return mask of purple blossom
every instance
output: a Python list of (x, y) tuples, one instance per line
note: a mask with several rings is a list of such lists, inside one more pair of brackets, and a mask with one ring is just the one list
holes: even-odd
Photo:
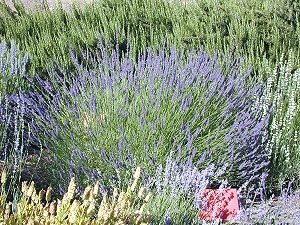
[[(37, 80), (43, 89), (42, 99), (35, 99), (35, 104), (44, 109), (43, 103), (50, 112), (45, 115), (38, 113), (39, 129), (43, 131), (45, 140), (54, 153), (60, 156), (61, 163), (68, 168), (69, 163), (65, 153), (75, 148), (88, 159), (89, 164), (82, 165), (82, 170), (100, 171), (108, 176), (116, 176), (116, 170), (123, 171), (122, 175), (126, 176), (126, 169), (142, 164), (153, 175), (157, 165), (163, 163), (172, 151), (176, 152), (176, 157), (183, 161), (198, 165), (198, 170), (212, 163), (221, 167), (226, 163), (231, 163), (231, 170), (228, 171), (229, 181), (239, 183), (264, 169), (268, 164), (261, 137), (268, 123), (268, 117), (262, 117), (260, 111), (255, 110), (251, 107), (254, 102), (253, 92), (261, 93), (261, 85), (251, 81), (246, 82), (250, 70), (242, 72), (242, 64), (239, 59), (228, 62), (229, 67), (219, 65), (217, 53), (211, 57), (203, 51), (180, 52), (175, 48), (171, 48), (169, 53), (162, 49), (157, 52), (151, 50), (139, 55), (137, 63), (128, 55), (120, 59), (116, 50), (99, 40), (99, 51), (92, 54), (88, 52), (83, 55), (84, 59), (94, 62), (89, 68), (79, 63), (74, 53), (72, 56), (76, 69), (71, 80), (58, 76), (56, 71), (49, 71), (50, 81)], [(83, 120), (84, 112), (90, 113), (89, 127), (85, 128)], [(105, 123), (94, 120), (103, 110), (106, 114)], [(78, 159), (83, 155), (77, 154)], [(86, 172), (80, 171), (85, 176)], [(236, 174), (230, 177), (230, 173)]]

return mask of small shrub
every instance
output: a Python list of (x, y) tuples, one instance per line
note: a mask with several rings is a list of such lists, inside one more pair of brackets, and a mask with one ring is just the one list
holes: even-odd
[[(153, 196), (149, 202), (147, 207), (153, 214), (153, 219), (151, 224), (155, 225), (164, 224), (184, 224), (188, 225), (195, 224), (199, 224), (200, 220), (198, 217), (198, 213), (202, 206), (198, 204), (200, 200), (200, 196), (204, 193), (205, 189), (211, 187), (212, 183), (218, 181), (220, 185), (224, 183), (220, 177), (225, 173), (226, 165), (222, 168), (216, 169), (213, 164), (210, 165), (206, 168), (200, 171), (188, 161), (185, 163), (179, 162), (171, 153), (164, 165), (159, 165), (153, 177), (149, 178), (146, 182), (153, 192)], [(213, 188), (218, 188), (217, 186)]]
[(143, 164), (150, 174), (154, 173), (156, 165), (165, 161), (171, 150), (185, 160), (192, 154), (194, 163), (204, 157), (207, 164), (213, 162), (218, 165), (222, 165), (226, 162), (232, 162), (230, 180), (237, 183), (254, 175), (267, 166), (264, 150), (261, 145), (261, 137), (268, 121), (268, 116), (262, 117), (261, 113), (252, 107), (255, 100), (254, 95), (261, 93), (261, 86), (255, 82), (246, 82), (250, 72), (242, 73), (240, 60), (228, 61), (227, 65), (219, 66), (217, 55), (210, 57), (203, 51), (186, 53), (189, 57), (185, 59), (184, 54), (175, 48), (171, 49), (169, 54), (166, 50), (154, 51), (149, 49), (147, 53), (140, 55), (137, 63), (131, 58), (129, 53), (120, 60), (118, 47), (115, 49), (99, 40), (99, 52), (83, 52), (82, 56), (89, 65), (80, 62), (72, 52), (73, 63), (76, 68), (71, 80), (66, 79), (65, 72), (62, 68), (59, 73), (55, 70), (50, 71), (48, 81), (38, 79), (42, 97), (37, 99), (35, 105), (46, 104), (50, 113), (47, 119), (42, 115), (35, 115), (43, 132), (42, 139), (59, 162), (53, 164), (53, 170), (56, 174), (56, 180), (67, 179), (66, 172), (71, 177), (77, 174), (77, 180), (98, 176), (107, 182), (115, 180), (126, 181), (127, 171), (137, 164)]
[(27, 151), (32, 139), (32, 134), (28, 124), (27, 116), (32, 113), (28, 113), (28, 109), (21, 90), (26, 88), (26, 67), (29, 61), (27, 52), (23, 55), (13, 41), (10, 42), (10, 45), (3, 41), (0, 44), (0, 158), (2, 166), (6, 166), (11, 179), (9, 183), (6, 187), (7, 195), (11, 197), (12, 193), (16, 197), (19, 191), (17, 186), (20, 182), (22, 170), (23, 170), (26, 163)]
[[(38, 130), (34, 130), (34, 112), (39, 110), (40, 114), (45, 114), (44, 108), (40, 105), (39, 109), (28, 97), (29, 87), (29, 82), (27, 71), (30, 62), (28, 52), (22, 53), (13, 40), (9, 44), (4, 41), (0, 42), (0, 157), (1, 163), (7, 166), (12, 182), (8, 187), (7, 191), (11, 194), (15, 192), (14, 196), (17, 196), (18, 188), (20, 181), (24, 178), (31, 179), (32, 171), (35, 166), (36, 166), (34, 162), (28, 160), (29, 156), (34, 154), (39, 155), (41, 147), (38, 138)], [(39, 94), (35, 92), (30, 95), (31, 96)]]
[(293, 53), (291, 50), (286, 61), (283, 55), (278, 65), (272, 70), (268, 67), (268, 73), (267, 86), (260, 103), (266, 113), (271, 107), (272, 113), (269, 129), (269, 136), (266, 148), (271, 159), (270, 169), (271, 167), (270, 181), (275, 188), (279, 189), (285, 181), (300, 180), (299, 168), (300, 162), (300, 135), (299, 137), (300, 123), (300, 73), (300, 69), (293, 70), (294, 64), (294, 58)]
[[(19, 92), (18, 94), (9, 95), (5, 95), (2, 104), (0, 104), (0, 155), (1, 165), (6, 166), (10, 178), (6, 187), (7, 195), (11, 197), (13, 196), (17, 197), (19, 192), (20, 183), (26, 176), (26, 179), (30, 179), (37, 174), (36, 164), (38, 160), (41, 147), (39, 144), (37, 135), (33, 129), (32, 110), (29, 106), (26, 97), (24, 93)], [(42, 179), (38, 178), (38, 183), (42, 185), (42, 181), (47, 179), (42, 176)], [(37, 160), (32, 161), (34, 154)]]

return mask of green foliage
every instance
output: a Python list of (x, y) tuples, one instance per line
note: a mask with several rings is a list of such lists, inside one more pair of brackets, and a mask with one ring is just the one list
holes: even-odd
[(163, 0), (147, 0), (143, 1), (121, 0), (108, 0), (104, 1), (98, 1), (84, 8), (76, 8), (69, 14), (61, 8), (53, 12), (48, 11), (27, 13), (23, 11), (18, 15), (8, 13), (6, 8), (2, 5), (3, 16), (0, 28), (0, 38), (6, 40), (15, 39), (22, 49), (27, 51), (34, 57), (31, 71), (46, 72), (47, 61), (53, 62), (54, 56), (65, 67), (72, 68), (68, 54), (68, 47), (70, 46), (78, 51), (80, 45), (83, 49), (95, 47), (99, 36), (106, 36), (112, 44), (116, 44), (115, 34), (117, 29), (120, 37), (119, 44), (124, 52), (127, 38), (130, 37), (132, 50), (134, 54), (141, 51), (150, 46), (156, 48), (165, 40), (167, 45), (173, 44), (178, 47), (193, 48), (203, 46), (211, 53), (217, 50), (227, 54), (234, 49), (239, 53), (246, 56), (254, 66), (254, 72), (261, 77), (262, 58), (266, 58), (273, 63), (279, 60), (280, 54), (289, 48), (297, 49), (296, 55), (300, 56), (299, 39), (299, 4), (284, 0), (269, 1), (245, 0), (241, 1), (231, 0), (226, 2), (218, 0), (214, 1), (209, 0), (198, 1), (194, 4), (184, 4), (169, 3)]
[(195, 200), (193, 196), (189, 196), (185, 194), (179, 194), (171, 196), (171, 193), (163, 192), (165, 193), (155, 193), (149, 202), (147, 207), (153, 214), (153, 219), (152, 224), (155, 225), (176, 224), (181, 225), (199, 224), (199, 219), (197, 214), (198, 212), (197, 208), (195, 204)]
[[(300, 133), (300, 72), (299, 68), (300, 48), (300, 28), (299, 24), (300, 6), (299, 1), (285, 0), (230, 0), (226, 1), (216, 0), (196, 0), (191, 3), (182, 4), (182, 1), (146, 0), (107, 0), (99, 1), (82, 9), (75, 7), (72, 12), (67, 12), (60, 8), (52, 12), (48, 11), (27, 12), (20, 2), (16, 0), (15, 4), (17, 11), (11, 11), (1, 0), (0, 8), (0, 101), (5, 94), (12, 94), (19, 88), (26, 89), (27, 85), (24, 81), (25, 70), (32, 76), (38, 74), (48, 78), (48, 64), (57, 60), (67, 72), (67, 76), (72, 76), (75, 68), (69, 55), (70, 46), (77, 53), (96, 48), (99, 37), (105, 37), (112, 46), (119, 46), (121, 54), (126, 53), (127, 40), (129, 36), (132, 57), (137, 58), (137, 54), (148, 48), (158, 49), (164, 41), (168, 50), (170, 45), (185, 49), (205, 47), (207, 52), (212, 53), (218, 50), (225, 56), (232, 51), (246, 57), (248, 63), (254, 64), (253, 76), (267, 80), (267, 89), (259, 103), (266, 113), (271, 107), (272, 111), (267, 148), (271, 162), (270, 184), (279, 188), (285, 180), (300, 180)], [(66, 110), (65, 115), (61, 115), (61, 125), (68, 121), (75, 124), (80, 120), (80, 126), (73, 126), (74, 130), (66, 130), (64, 134), (67, 138), (59, 147), (66, 152), (74, 146), (74, 142), (85, 149), (89, 149), (91, 139), (95, 146), (102, 145), (108, 148), (117, 144), (120, 133), (116, 126), (123, 121), (106, 113), (100, 114), (86, 110), (85, 103), (80, 108), (79, 114), (74, 117)], [(155, 210), (154, 222), (160, 225), (168, 210), (173, 214), (174, 223), (184, 224), (186, 214), (191, 222), (195, 213), (190, 200), (178, 195), (170, 202), (170, 196), (156, 196), (151, 200), (149, 207)], [(21, 207), (26, 207), (16, 216), (11, 216), (9, 203), (5, 206), (5, 195), (0, 197), (2, 220), (24, 222), (24, 215), (32, 216), (38, 204), (46, 213), (49, 219), (55, 214), (49, 212), (58, 206), (49, 202), (44, 206), (35, 193), (30, 195), (26, 192), (21, 201)], [(133, 117), (128, 119), (132, 137), (137, 136), (139, 140), (150, 139), (150, 126), (147, 132), (134, 132), (138, 125)], [(166, 116), (173, 116), (173, 123), (168, 124), (164, 131), (172, 130), (181, 117), (179, 113), (170, 111), (171, 105), (165, 105)], [(115, 131), (103, 135), (103, 143), (99, 143), (99, 139), (92, 139), (89, 129), (97, 133), (102, 128), (99, 123)], [(0, 124), (0, 149), (5, 147), (7, 124)], [(97, 101), (104, 106), (111, 103), (105, 101), (106, 93), (98, 92)], [(130, 144), (138, 151), (142, 152), (144, 142), (136, 143), (133, 140)], [(67, 201), (65, 210), (70, 210), (73, 203), (73, 208), (86, 203), (82, 202), (72, 203)], [(213, 137), (214, 133), (207, 133), (199, 143), (203, 143)], [(157, 149), (153, 147), (152, 151), (157, 150), (158, 158), (166, 148)], [(20, 56), (27, 51), (32, 57), (31, 65), (28, 62), (28, 55)], [(287, 62), (281, 55), (288, 55), (288, 49), (294, 49), (289, 55)], [(97, 167), (95, 158), (91, 157), (90, 165)], [(83, 102), (84, 95), (71, 101)], [(218, 105), (213, 111), (217, 116), (220, 109)], [(124, 197), (124, 193), (116, 193), (114, 197)], [(35, 218), (28, 218), (27, 222), (34, 223)], [(133, 111), (134, 105), (127, 105), (128, 109)], [(87, 207), (78, 214), (85, 215)], [(153, 109), (151, 120), (157, 115)], [(33, 190), (33, 185), (29, 185), (25, 189)], [(62, 218), (70, 211), (62, 211)], [(161, 135), (152, 139), (162, 140)], [(165, 135), (170, 143), (171, 135)], [(85, 63), (83, 58), (79, 58), (80, 63)], [(267, 67), (264, 61), (268, 61)], [(90, 155), (95, 153), (90, 151)], [(42, 212), (37, 210), (37, 214)], [(20, 48), (16, 47), (15, 42)]]

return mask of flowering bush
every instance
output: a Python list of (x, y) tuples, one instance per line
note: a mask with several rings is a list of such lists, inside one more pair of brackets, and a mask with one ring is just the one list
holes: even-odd
[[(227, 65), (219, 66), (217, 54), (211, 58), (202, 51), (196, 52), (187, 52), (188, 58), (184, 59), (184, 53), (172, 48), (169, 53), (165, 50), (153, 53), (150, 48), (145, 54), (140, 55), (137, 64), (127, 55), (120, 59), (118, 49), (114, 50), (100, 40), (98, 52), (81, 52), (85, 61), (81, 62), (71, 53), (76, 70), (71, 81), (64, 71), (50, 71), (48, 81), (38, 79), (44, 97), (36, 100), (41, 103), (46, 103), (51, 112), (48, 119), (39, 120), (39, 126), (44, 132), (45, 144), (60, 162), (52, 165), (59, 183), (64, 184), (62, 180), (77, 174), (81, 174), (79, 180), (100, 176), (104, 181), (117, 180), (126, 175), (126, 171), (137, 164), (143, 164), (148, 172), (153, 174), (157, 164), (165, 161), (171, 150), (181, 158), (186, 160), (189, 155), (194, 155), (193, 162), (205, 161), (207, 165), (212, 162), (221, 165), (225, 162), (230, 162), (233, 166), (227, 171), (235, 173), (230, 178), (233, 183), (254, 175), (267, 164), (260, 137), (267, 123), (267, 117), (252, 108), (255, 99), (252, 95), (261, 93), (261, 86), (253, 82), (246, 82), (249, 72), (241, 73), (241, 60), (229, 61)], [(70, 175), (66, 176), (68, 170)], [(59, 175), (63, 171), (63, 175)]]
[(153, 214), (153, 224), (199, 224), (198, 211), (204, 208), (201, 204), (200, 199), (206, 188), (210, 187), (213, 181), (218, 181), (224, 187), (226, 181), (221, 179), (220, 177), (225, 174), (228, 165), (225, 165), (221, 168), (217, 168), (212, 164), (200, 171), (188, 160), (185, 162), (181, 162), (177, 159), (171, 153), (168, 157), (164, 165), (159, 165), (155, 171), (155, 175), (144, 181), (153, 192), (153, 196), (149, 202), (147, 207)]
[(290, 187), (287, 188), (283, 189), (279, 197), (271, 196), (271, 198), (266, 201), (260, 202), (252, 202), (250, 206), (246, 207), (242, 207), (240, 213), (239, 218), (231, 222), (236, 222), (236, 223), (245, 225), (248, 224), (292, 224), (299, 224), (300, 220), (299, 221), (300, 212), (299, 214), (300, 200), (300, 191), (291, 191)]
[(287, 62), (284, 59), (283, 55), (278, 65), (272, 70), (268, 65), (266, 66), (268, 75), (266, 88), (259, 102), (259, 105), (266, 113), (271, 107), (272, 111), (272, 115), (269, 127), (269, 137), (267, 142), (266, 149), (271, 159), (270, 170), (271, 168), (271, 181), (273, 186), (277, 186), (277, 189), (281, 187), (284, 181), (296, 179), (296, 180), (300, 181), (299, 167), (300, 157), (300, 139), (299, 135), (300, 125), (300, 109), (299, 105), (300, 101), (300, 69), (293, 70), (294, 64), (294, 59), (293, 52), (290, 50)]
[(18, 48), (12, 40), (9, 45), (5, 42), (0, 42), (0, 160), (2, 166), (6, 166), (10, 175), (10, 185), (8, 185), (6, 191), (10, 194), (15, 193), (14, 197), (17, 198), (18, 189), (17, 184), (20, 182), (21, 172), (25, 164), (25, 158), (27, 154), (27, 148), (29, 145), (31, 137), (31, 133), (26, 120), (26, 115), (32, 115), (27, 110), (25, 101), (21, 94), (20, 89), (25, 87), (26, 66), (28, 62), (28, 55), (26, 52), (23, 56)]

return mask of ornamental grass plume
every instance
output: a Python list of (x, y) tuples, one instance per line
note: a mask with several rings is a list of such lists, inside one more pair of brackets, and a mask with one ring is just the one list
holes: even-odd
[[(229, 59), (227, 64), (219, 64), (218, 55), (208, 56), (203, 50), (186, 52), (174, 48), (157, 51), (149, 50), (139, 55), (137, 63), (130, 56), (130, 44), (126, 54), (120, 58), (119, 47), (113, 48), (106, 42), (99, 40), (99, 49), (94, 52), (82, 50), (81, 60), (70, 50), (75, 69), (75, 73), (69, 74), (61, 68), (49, 70), (49, 80), (37, 79), (42, 98), (36, 99), (36, 105), (46, 104), (50, 112), (47, 120), (38, 119), (44, 115), (37, 115), (39, 129), (43, 131), (40, 137), (56, 158), (57, 162), (51, 165), (56, 181), (66, 187), (66, 180), (73, 176), (79, 182), (99, 176), (106, 184), (113, 181), (115, 186), (129, 181), (128, 171), (138, 164), (144, 165), (146, 172), (153, 175), (157, 165), (163, 163), (171, 151), (183, 160), (193, 155), (193, 163), (197, 164), (201, 157), (206, 159), (203, 167), (214, 162), (218, 167), (228, 161), (231, 165), (227, 175), (232, 182), (239, 183), (266, 168), (268, 164), (261, 137), (268, 121), (268, 115), (263, 116), (262, 112), (252, 108), (255, 101), (254, 94), (260, 95), (262, 86), (249, 78), (250, 70), (242, 72), (243, 64), (239, 58)], [(66, 171), (62, 176), (60, 171)]]
[[(0, 224), (38, 224), (42, 225), (71, 224), (79, 224), (104, 225), (117, 224), (140, 225), (145, 225), (150, 224), (152, 216), (145, 208), (151, 197), (151, 193), (142, 188), (133, 187), (128, 185), (127, 192), (116, 190), (114, 196), (110, 197), (106, 195), (99, 197), (99, 182), (92, 186), (86, 187), (84, 193), (79, 197), (77, 197), (75, 179), (71, 179), (67, 193), (65, 193), (62, 199), (51, 200), (51, 186), (48, 189), (44, 199), (44, 189), (38, 193), (35, 189), (33, 181), (28, 185), (26, 181), (22, 185), (22, 192), (21, 197), (16, 203), (17, 205), (15, 211), (11, 211), (11, 202), (7, 202), (3, 201), (3, 193), (0, 197), (1, 208), (6, 210), (0, 210)], [(141, 177), (135, 176), (133, 183), (136, 184)], [(1, 179), (2, 189), (5, 184), (5, 178)], [(1, 177), (6, 177), (4, 172)], [(141, 169), (138, 166), (137, 173)]]

